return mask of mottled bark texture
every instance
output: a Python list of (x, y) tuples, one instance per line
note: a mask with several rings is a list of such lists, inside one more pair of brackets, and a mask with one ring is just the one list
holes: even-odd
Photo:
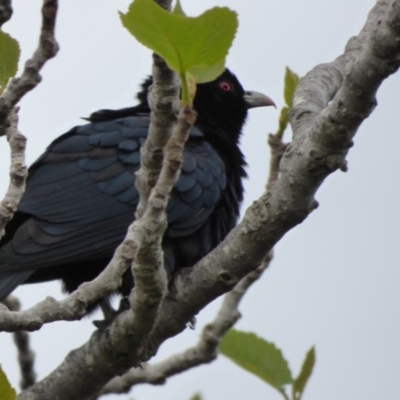
[(120, 377), (116, 377), (109, 382), (102, 390), (100, 394), (119, 393), (128, 393), (134, 385), (145, 383), (159, 385), (165, 383), (167, 378), (203, 364), (209, 363), (215, 360), (218, 354), (218, 346), (223, 336), (237, 321), (241, 316), (238, 308), (240, 303), (247, 291), (255, 281), (259, 279), (272, 260), (272, 253), (270, 253), (258, 268), (246, 275), (230, 292), (226, 294), (217, 315), (213, 321), (206, 325), (203, 329), (200, 339), (196, 345), (155, 364), (144, 364), (137, 368), (131, 368), (127, 373)]

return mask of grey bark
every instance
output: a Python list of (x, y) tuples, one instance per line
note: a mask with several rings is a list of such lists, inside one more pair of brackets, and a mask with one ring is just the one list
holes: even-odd
[(272, 260), (272, 254), (269, 254), (262, 264), (258, 268), (247, 275), (228, 293), (224, 297), (223, 302), (214, 320), (204, 327), (199, 341), (196, 345), (170, 357), (156, 364), (145, 364), (138, 368), (133, 368), (121, 377), (117, 377), (111, 380), (102, 390), (100, 394), (119, 393), (128, 393), (134, 385), (145, 383), (157, 385), (165, 383), (167, 378), (203, 364), (209, 363), (215, 360), (218, 354), (218, 346), (223, 336), (237, 321), (241, 316), (238, 308), (242, 299), (253, 283), (259, 279)]

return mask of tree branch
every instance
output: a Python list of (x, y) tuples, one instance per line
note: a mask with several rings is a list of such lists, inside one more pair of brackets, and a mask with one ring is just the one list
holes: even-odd
[(47, 61), (55, 56), (58, 50), (58, 45), (55, 39), (55, 26), (58, 4), (58, 0), (43, 0), (42, 13), (42, 24), (39, 44), (31, 59), (26, 62), (24, 70), (21, 76), (17, 78), (13, 78), (8, 85), (6, 90), (0, 98), (0, 136), (5, 134), (6, 128), (8, 125), (8, 116), (13, 107), (17, 104), (26, 93), (34, 88), (41, 81), (41, 77), (39, 73), (41, 69)]
[[(31, 350), (29, 340), (29, 334), (24, 331), (17, 331), (13, 333), (14, 344), (15, 343), (18, 350), (18, 359), (20, 367), (21, 374), (21, 378), (20, 385), (21, 389), (25, 389), (30, 386), (34, 384), (36, 380), (36, 374), (34, 368), (35, 353)], [(2, 303), (12, 311), (20, 311), (20, 303), (18, 299), (14, 296), (8, 296)]]
[(289, 144), (282, 141), (282, 135), (276, 134), (269, 134), (268, 141), (271, 150), (270, 155), (270, 162), (269, 175), (268, 180), (266, 186), (266, 190), (267, 192), (271, 190), (275, 182), (277, 181), (280, 167), (280, 163), (283, 156)]
[(153, 53), (153, 66), (152, 70), (153, 84), (148, 97), (149, 104), (152, 111), (151, 116), (151, 123), (149, 129), (149, 134), (145, 143), (141, 149), (141, 169), (137, 172), (136, 177), (135, 184), (140, 194), (140, 200), (136, 212), (136, 219), (140, 218), (144, 213), (146, 209), (149, 196), (158, 179), (162, 166), (164, 149), (168, 140), (172, 134), (173, 126), (176, 120), (176, 115), (178, 111), (179, 90), (180, 88), (179, 81), (175, 73), (169, 69), (164, 60), (157, 55)]
[(259, 267), (247, 275), (228, 293), (224, 297), (222, 304), (218, 313), (213, 321), (204, 327), (199, 341), (196, 345), (178, 354), (172, 356), (161, 362), (154, 364), (145, 364), (138, 368), (133, 368), (121, 377), (116, 377), (109, 382), (102, 390), (100, 395), (115, 393), (128, 393), (134, 385), (145, 383), (156, 385), (164, 384), (167, 378), (203, 364), (209, 363), (215, 360), (218, 354), (218, 346), (222, 338), (225, 334), (237, 321), (240, 317), (240, 313), (238, 309), (240, 302), (252, 284), (260, 278), (262, 274), (268, 267), (272, 259), (272, 252), (268, 255)]
[[(25, 163), (25, 154), (26, 138), (19, 132), (17, 127), (18, 121), (17, 110), (15, 106), (20, 99), (40, 82), (40, 77), (39, 72), (47, 60), (55, 56), (58, 48), (54, 35), (54, 30), (57, 11), (57, 0), (44, 0), (42, 10), (42, 25), (40, 39), (38, 47), (31, 59), (27, 61), (25, 68), (20, 78), (13, 78), (0, 98), (0, 136), (6, 134), (10, 145), (11, 153), (10, 183), (6, 194), (0, 205), (0, 239), (4, 234), (4, 229), (6, 225), (12, 218), (17, 208), (19, 202), (24, 192), (27, 175), (27, 171)], [(9, 20), (12, 14), (11, 1), (5, 0), (0, 2), (0, 26), (4, 23)]]
[[(171, 135), (178, 111), (179, 92), (180, 88), (179, 80), (175, 72), (170, 69), (161, 57), (154, 53), (153, 54), (152, 74), (153, 82), (148, 95), (148, 101), (151, 111), (151, 122), (147, 139), (141, 149), (141, 168), (136, 174), (135, 185), (140, 193), (140, 199), (135, 214), (136, 219), (139, 219), (145, 212), (150, 194), (158, 179), (162, 167), (164, 150), (165, 146)], [(159, 5), (167, 10), (171, 9), (172, 0), (153, 0)]]
[(9, 120), (10, 120), (10, 125), (5, 132), (10, 146), (11, 156), (10, 179), (8, 188), (4, 198), (0, 204), (0, 239), (4, 234), (6, 224), (10, 221), (17, 209), (18, 204), (25, 190), (26, 179), (28, 174), (25, 162), (25, 155), (26, 139), (18, 130), (18, 109), (14, 108), (11, 113)]

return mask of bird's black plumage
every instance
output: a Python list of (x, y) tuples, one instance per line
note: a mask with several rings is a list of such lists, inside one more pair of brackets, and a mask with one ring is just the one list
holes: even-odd
[[(83, 282), (93, 279), (105, 268), (118, 244), (122, 241), (137, 205), (139, 196), (134, 184), (134, 173), (140, 166), (140, 148), (147, 136), (150, 112), (146, 98), (151, 78), (145, 81), (138, 96), (139, 106), (119, 110), (104, 110), (91, 114), (88, 124), (74, 128), (54, 141), (40, 158), (30, 167), (26, 190), (13, 219), (6, 228), (6, 233), (0, 242), (0, 300), (4, 299), (18, 284), (62, 279), (66, 290), (72, 292)], [(245, 92), (236, 77), (227, 70), (217, 80), (198, 86), (194, 105), (199, 115), (185, 147), (181, 175), (174, 188), (167, 208), (168, 226), (163, 242), (166, 269), (170, 275), (179, 268), (191, 266), (213, 249), (235, 225), (243, 196), (244, 158), (238, 146), (239, 138), (249, 107), (271, 104), (265, 96), (252, 103), (245, 98), (254, 92)], [(127, 294), (132, 286), (132, 278), (128, 270), (121, 292)]]

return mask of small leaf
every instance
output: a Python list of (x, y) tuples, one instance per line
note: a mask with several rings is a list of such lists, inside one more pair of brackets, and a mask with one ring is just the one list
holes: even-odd
[(185, 12), (184, 12), (180, 2), (181, 1), (177, 0), (174, 8), (172, 12), (173, 14), (184, 17), (186, 16)]
[(312, 371), (315, 364), (315, 350), (313, 346), (307, 353), (299, 374), (297, 378), (293, 381), (293, 399), (300, 400), (303, 392), (310, 376), (311, 376)]
[(286, 129), (288, 124), (288, 120), (289, 108), (287, 107), (282, 107), (281, 112), (279, 118), (279, 122), (278, 129), (276, 135), (281, 138), (283, 137), (284, 132)]
[(295, 73), (288, 67), (286, 67), (285, 75), (284, 80), (284, 98), (286, 103), (289, 108), (292, 106), (292, 102), (294, 93), (298, 85), (300, 80), (299, 76)]
[(20, 50), (18, 42), (8, 34), (0, 30), (0, 93), (3, 91), (8, 82), (11, 77), (15, 76), (18, 68), (18, 63), (20, 55)]
[(291, 383), (293, 379), (286, 360), (284, 358), (281, 351), (272, 343), (268, 342), (252, 333), (238, 331), (231, 329), (223, 338), (219, 347), (219, 351), (243, 368), (257, 376), (281, 392), (283, 391), (283, 385)]
[(0, 399), (3, 400), (16, 400), (16, 392), (11, 386), (6, 376), (1, 367), (0, 368)]
[(190, 400), (202, 400), (201, 396), (198, 394), (197, 394), (193, 396)]
[(189, 73), (198, 84), (213, 80), (223, 72), (226, 56), (233, 40), (238, 25), (237, 14), (225, 7), (216, 7), (197, 17), (185, 17), (182, 8), (177, 4), (173, 13), (169, 13), (151, 0), (136, 0), (130, 5), (127, 14), (120, 13), (122, 23), (137, 40), (155, 52), (163, 58), (171, 69), (175, 70), (181, 79), (183, 100), (188, 102), (186, 91), (189, 85)]

